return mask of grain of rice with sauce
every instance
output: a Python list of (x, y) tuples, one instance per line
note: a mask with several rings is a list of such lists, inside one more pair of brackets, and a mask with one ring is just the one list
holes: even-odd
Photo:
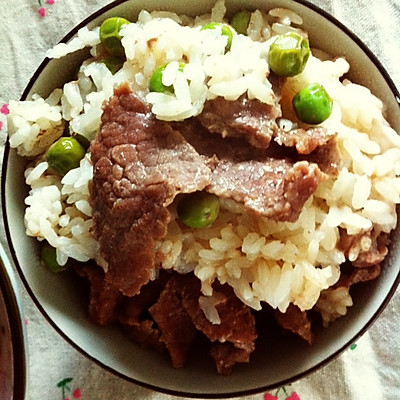
[[(328, 177), (306, 203), (296, 222), (276, 222), (265, 217), (254, 216), (233, 200), (221, 200), (221, 211), (216, 221), (209, 227), (198, 229), (183, 228), (178, 222), (174, 203), (170, 208), (172, 218), (169, 224), (167, 236), (156, 244), (156, 258), (163, 268), (184, 273), (193, 272), (201, 281), (203, 296), (200, 303), (209, 319), (218, 324), (218, 316), (213, 309), (213, 281), (228, 283), (240, 299), (254, 310), (260, 310), (263, 302), (284, 313), (291, 303), (303, 310), (315, 309), (320, 312), (326, 325), (347, 312), (352, 303), (348, 288), (331, 288), (340, 278), (340, 265), (346, 261), (346, 254), (339, 247), (339, 233), (341, 229), (357, 238), (347, 257), (353, 262), (361, 251), (368, 251), (372, 243), (364, 232), (390, 233), (397, 224), (396, 204), (400, 203), (400, 138), (384, 119), (382, 103), (368, 89), (341, 78), (349, 71), (349, 65), (345, 59), (321, 60), (312, 54), (304, 71), (293, 78), (288, 78), (283, 88), (283, 97), (291, 96), (308, 83), (319, 82), (324, 86), (334, 101), (333, 112), (321, 125), (336, 136), (341, 156), (339, 175)], [(216, 30), (200, 30), (208, 22), (224, 21), (225, 6), (223, 1), (218, 1), (211, 14), (193, 19), (169, 13), (141, 11), (137, 22), (125, 26), (121, 32), (127, 60), (119, 71), (113, 75), (101, 61), (95, 61), (99, 51), (98, 30), (89, 31), (85, 28), (68, 44), (58, 45), (47, 53), (49, 57), (57, 58), (90, 45), (92, 58), (82, 63), (76, 80), (65, 84), (62, 90), (57, 88), (46, 100), (37, 95), (28, 101), (11, 101), (9, 105), (8, 127), (11, 145), (20, 155), (31, 159), (25, 174), (26, 182), (30, 189), (26, 202), (25, 224), (27, 234), (49, 242), (57, 251), (57, 260), (62, 265), (70, 258), (82, 261), (93, 259), (107, 271), (107, 263), (100, 254), (98, 244), (89, 231), (92, 224), (88, 185), (94, 173), (88, 154), (78, 167), (62, 178), (48, 171), (43, 151), (62, 134), (67, 121), (72, 135), (82, 135), (91, 140), (99, 129), (103, 103), (112, 95), (114, 88), (127, 81), (134, 92), (144, 101), (151, 104), (153, 113), (161, 120), (170, 121), (182, 120), (199, 114), (206, 101), (221, 96), (228, 100), (235, 100), (244, 93), (267, 104), (273, 104), (275, 96), (267, 76), (269, 71), (266, 54), (275, 35), (301, 29), (302, 19), (289, 10), (271, 10), (268, 14), (258, 11), (252, 13), (247, 36), (234, 34), (230, 52), (223, 53), (227, 39)], [(169, 62), (163, 79), (166, 86), (173, 85), (174, 93), (149, 93), (148, 82), (155, 68)], [(183, 71), (179, 70), (179, 63), (183, 58), (187, 63)]]

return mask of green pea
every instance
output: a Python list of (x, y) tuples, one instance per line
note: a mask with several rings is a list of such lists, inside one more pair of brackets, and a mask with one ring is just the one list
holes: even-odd
[(125, 61), (125, 59), (115, 56), (109, 56), (104, 59), (103, 62), (111, 72), (113, 75), (122, 68), (123, 65)]
[(74, 133), (73, 137), (85, 148), (86, 151), (86, 153), (90, 146), (91, 140), (93, 140), (93, 138), (90, 139), (86, 136), (82, 134), (78, 133)]
[(235, 30), (238, 34), (240, 34), (247, 35), (247, 31), (249, 24), (251, 16), (251, 12), (246, 10), (237, 13), (233, 16), (231, 21), (231, 25)]
[(42, 263), (44, 264), (46, 268), (53, 272), (60, 272), (65, 270), (70, 267), (70, 263), (67, 262), (64, 266), (59, 265), (57, 261), (56, 250), (55, 248), (51, 246), (48, 242), (44, 242), (40, 250), (40, 255)]
[(69, 170), (79, 167), (80, 162), (86, 154), (86, 151), (83, 145), (76, 139), (72, 137), (62, 137), (50, 146), (46, 153), (46, 158), (50, 168), (63, 177)]
[(221, 31), (221, 35), (227, 37), (227, 45), (225, 46), (225, 50), (228, 51), (230, 50), (233, 36), (232, 31), (227, 25), (221, 23), (217, 23), (213, 22), (206, 25), (201, 28), (201, 30), (205, 30), (209, 29), (211, 30), (216, 29), (220, 29)]
[(203, 228), (212, 224), (216, 219), (219, 213), (219, 198), (215, 195), (205, 192), (196, 192), (182, 196), (182, 197), (178, 204), (177, 209), (179, 219), (187, 226), (193, 228)]
[(169, 87), (166, 87), (162, 82), (163, 73), (165, 69), (168, 64), (164, 64), (156, 68), (150, 78), (149, 83), (149, 89), (151, 92), (155, 92), (164, 93), (165, 91), (169, 91), (173, 88)]
[(268, 62), (271, 70), (278, 75), (282, 76), (291, 77), (301, 73), (304, 69), (310, 55), (309, 41), (304, 37), (294, 32), (291, 32), (278, 36), (276, 40), (271, 44), (268, 55)]
[(123, 18), (119, 17), (113, 17), (107, 19), (101, 24), (99, 33), (102, 44), (109, 54), (120, 57), (124, 57), (125, 54), (124, 49), (121, 43), (121, 37), (119, 33), (122, 27), (130, 23), (129, 21)]
[[(149, 83), (149, 90), (152, 92), (157, 92), (161, 93), (168, 92), (173, 93), (174, 91), (173, 86), (165, 86), (162, 81), (163, 75), (165, 69), (169, 63), (166, 63), (156, 68), (150, 78)], [(178, 71), (183, 72), (183, 71), (185, 67), (185, 63), (180, 63), (179, 66)]]
[(331, 98), (324, 87), (318, 83), (312, 83), (302, 89), (293, 97), (292, 102), (293, 107), (299, 120), (308, 124), (319, 124), (327, 119), (331, 114), (333, 106), (333, 102)]

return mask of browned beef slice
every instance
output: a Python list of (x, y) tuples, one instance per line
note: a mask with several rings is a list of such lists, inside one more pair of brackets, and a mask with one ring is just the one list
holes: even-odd
[(316, 191), (318, 184), (327, 177), (320, 169), (317, 164), (307, 161), (292, 161), (286, 158), (276, 158), (266, 154), (264, 150), (252, 148), (239, 138), (229, 138), (223, 139), (216, 135), (209, 134), (193, 120), (175, 125), (205, 160), (212, 171), (211, 184), (205, 189), (223, 198), (229, 198), (243, 204), (253, 212), (281, 221), (295, 221), (298, 217), (306, 200)]
[[(340, 229), (340, 239), (338, 248), (344, 252), (346, 258), (352, 257), (352, 254), (355, 250), (357, 257), (352, 263), (348, 262), (341, 266), (341, 274), (339, 279), (333, 288), (344, 287), (350, 287), (356, 284), (373, 280), (377, 278), (381, 272), (381, 268), (380, 264), (384, 259), (388, 252), (389, 236), (384, 233), (377, 233), (374, 229), (354, 235), (348, 235), (344, 229)], [(369, 250), (360, 250), (360, 244), (365, 240), (372, 244)]]
[(286, 202), (284, 207), (281, 209), (286, 211), (280, 218), (272, 217), (274, 219), (290, 221), (295, 221), (300, 214), (306, 201), (317, 189), (319, 183), (326, 179), (326, 175), (322, 173), (317, 164), (310, 163), (307, 161), (300, 161), (291, 166), (282, 182), (284, 187), (282, 195)]
[(338, 175), (341, 159), (341, 155), (338, 148), (336, 138), (334, 135), (326, 144), (317, 147), (314, 151), (303, 158), (311, 163), (316, 163), (323, 172), (329, 175), (337, 176)]
[(348, 235), (346, 230), (341, 228), (339, 228), (339, 233), (340, 239), (338, 243), (338, 249), (344, 252), (344, 253), (347, 259), (351, 250), (359, 241), (361, 237), (366, 233), (362, 232), (358, 234), (354, 235)]
[(263, 103), (256, 99), (251, 100), (245, 95), (243, 95), (234, 101), (225, 100), (223, 97), (218, 97), (205, 103), (202, 113), (197, 117), (203, 126), (207, 128), (210, 132), (219, 134), (223, 137), (243, 137), (253, 146), (259, 148), (267, 148), (272, 138), (278, 130), (276, 119), (281, 116), (281, 110), (278, 101), (271, 105)]
[(126, 86), (121, 86), (104, 107), (100, 131), (91, 147), (91, 156), (94, 167), (94, 174), (90, 190), (91, 204), (93, 208), (93, 234), (99, 241), (102, 254), (109, 264), (106, 281), (111, 282), (126, 295), (131, 296), (139, 293), (141, 287), (149, 281), (150, 273), (154, 266), (155, 253), (154, 249), (155, 241), (165, 236), (170, 214), (166, 208), (178, 193), (186, 193), (203, 189), (209, 182), (210, 171), (196, 151), (180, 134), (165, 123), (157, 120), (149, 110)]
[(252, 160), (241, 162), (231, 162), (227, 160), (220, 161), (213, 172), (212, 183), (206, 190), (223, 198), (230, 198), (244, 205), (252, 211), (278, 221), (296, 221), (306, 201), (316, 190), (319, 184), (325, 177), (316, 164), (311, 164), (306, 161), (301, 161), (293, 164), (287, 160), (271, 159), (267, 162)]
[(240, 161), (263, 158), (265, 155), (267, 150), (253, 147), (248, 145), (248, 143), (241, 137), (231, 137), (223, 138), (219, 135), (212, 134), (199, 123), (198, 119), (193, 118), (180, 122), (172, 123), (172, 126), (182, 134), (185, 138), (196, 150), (202, 156), (206, 163), (215, 158), (217, 161), (221, 159), (228, 159), (234, 161)]
[[(109, 264), (106, 280), (112, 283), (128, 296), (136, 295), (142, 286), (147, 283), (155, 261), (154, 248), (155, 240), (165, 237), (169, 214), (165, 206), (171, 203), (177, 194), (205, 189), (222, 197), (235, 199), (253, 211), (277, 220), (292, 221), (296, 220), (305, 201), (316, 189), (323, 176), (317, 165), (305, 161), (294, 163), (288, 160), (263, 156), (255, 149), (243, 150), (243, 146), (234, 141), (227, 148), (233, 152), (223, 151), (224, 143), (214, 150), (221, 154), (201, 154), (178, 132), (169, 125), (156, 119), (146, 106), (131, 93), (126, 85), (117, 90), (115, 94), (104, 107), (100, 132), (91, 147), (92, 161), (94, 165), (94, 177), (90, 186), (91, 202), (93, 209), (93, 234), (99, 241), (102, 253)], [(214, 142), (210, 142), (207, 147), (213, 149)], [(204, 144), (204, 138), (198, 141)]]
[(319, 147), (326, 144), (332, 137), (325, 128), (321, 127), (311, 127), (313, 128), (305, 129), (301, 128), (292, 130), (290, 131), (278, 130), (275, 139), (279, 144), (289, 147), (296, 147), (297, 152), (300, 154), (309, 154)]
[(244, 349), (237, 348), (231, 343), (228, 342), (224, 343), (216, 342), (212, 344), (210, 352), (211, 356), (214, 358), (217, 370), (218, 373), (222, 375), (231, 375), (233, 368), (236, 363), (248, 363), (250, 360), (250, 355), (248, 351)]
[(157, 351), (162, 352), (166, 351), (165, 343), (161, 339), (161, 333), (154, 321), (150, 320), (145, 320), (140, 322), (133, 325), (123, 325), (123, 329), (125, 333), (132, 340), (138, 344), (145, 348), (150, 348)]
[(275, 318), (280, 326), (285, 329), (299, 336), (310, 344), (314, 343), (313, 342), (313, 334), (311, 328), (311, 323), (306, 312), (301, 310), (296, 306), (291, 303), (285, 313), (283, 313), (278, 310), (275, 313)]
[(371, 267), (381, 263), (385, 258), (388, 253), (388, 248), (390, 240), (388, 234), (384, 233), (378, 233), (374, 230), (372, 230), (370, 237), (372, 244), (370, 249), (366, 251), (361, 251), (353, 265), (360, 268)]
[[(371, 267), (381, 263), (385, 258), (388, 252), (388, 248), (390, 241), (389, 237), (386, 233), (378, 232), (374, 229), (355, 235), (348, 235), (346, 231), (342, 229), (340, 232), (340, 240), (338, 246), (345, 254), (346, 258), (350, 258), (354, 248), (358, 248), (356, 260), (351, 260), (354, 267), (363, 268)], [(360, 242), (366, 242), (371, 244), (369, 248), (364, 250), (363, 248), (359, 249), (360, 245)]]
[(143, 286), (139, 294), (132, 297), (126, 297), (118, 312), (118, 320), (122, 325), (125, 332), (132, 340), (144, 347), (151, 348), (161, 352), (166, 351), (165, 343), (161, 341), (161, 332), (151, 317), (148, 312), (149, 307), (156, 303), (169, 278), (169, 274), (160, 271), (158, 278)]
[(140, 293), (132, 297), (125, 297), (124, 302), (120, 308), (118, 315), (118, 320), (125, 325), (134, 325), (148, 317), (147, 312), (150, 306), (157, 302), (161, 292), (164, 288), (170, 277), (169, 273), (161, 270), (158, 277), (142, 287)]
[(178, 368), (183, 366), (196, 335), (196, 329), (193, 324), (191, 319), (182, 303), (182, 299), (180, 293), (180, 289), (173, 277), (161, 293), (157, 303), (150, 307), (149, 311), (157, 324), (161, 332), (160, 340), (164, 343), (170, 355), (173, 367)]
[(334, 288), (343, 287), (349, 287), (358, 283), (370, 281), (375, 279), (379, 276), (381, 272), (381, 267), (379, 263), (375, 265), (370, 267), (362, 268), (358, 268), (360, 267), (355, 268), (351, 265), (347, 266), (347, 268), (344, 266), (341, 267), (341, 273), (339, 281), (334, 285)]
[(204, 333), (212, 342), (230, 342), (237, 348), (245, 350), (250, 354), (254, 349), (257, 336), (254, 317), (249, 308), (237, 298), (230, 286), (226, 285), (215, 285), (214, 290), (220, 294), (223, 300), (219, 301), (215, 306), (218, 312), (221, 324), (212, 324), (206, 317), (199, 305), (199, 297), (202, 295), (200, 291), (200, 282), (197, 278), (181, 277), (179, 285), (183, 288), (182, 295), (182, 302), (197, 329)]
[(123, 301), (123, 296), (119, 291), (119, 290), (112, 285), (106, 282), (104, 278), (104, 271), (96, 265), (92, 264), (78, 265), (75, 270), (79, 275), (88, 279), (90, 283), (90, 296), (88, 312), (89, 312), (89, 317), (92, 322), (98, 325), (106, 325), (116, 320), (119, 307)]
[(257, 336), (254, 318), (249, 308), (242, 303), (235, 295), (230, 287), (226, 285), (222, 286), (218, 285), (218, 290), (221, 295), (222, 299), (216, 306), (221, 322), (217, 325), (210, 322), (205, 316), (199, 305), (199, 299), (202, 295), (200, 289), (200, 281), (193, 274), (183, 275), (175, 275), (169, 280), (158, 301), (149, 310), (161, 332), (160, 341), (164, 342), (170, 354), (174, 367), (182, 366), (193, 343), (197, 331), (201, 332), (211, 341), (217, 343), (231, 343), (225, 348), (213, 348), (212, 355), (215, 359), (218, 371), (228, 372), (235, 362), (248, 362), (250, 354), (254, 351)]

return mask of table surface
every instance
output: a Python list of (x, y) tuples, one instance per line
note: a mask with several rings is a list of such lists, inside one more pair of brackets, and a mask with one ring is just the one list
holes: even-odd
[[(400, 399), (400, 290), (397, 290), (389, 304), (371, 328), (350, 348), (322, 369), (292, 384), (268, 394), (262, 393), (241, 398), (247, 400), (261, 400), (270, 398), (312, 400), (337, 398), (351, 400), (391, 400)], [(27, 398), (34, 400), (80, 399), (87, 400), (130, 399), (157, 400), (173, 400), (173, 396), (157, 393), (126, 381), (101, 368), (69, 345), (49, 324), (34, 305), (23, 286), (19, 284), (18, 294), (21, 299), (26, 327), (28, 346), (28, 377)], [(12, 1), (0, 0), (0, 35), (1, 39), (0, 76), (0, 107), (10, 100), (19, 98), (33, 73), (43, 59), (47, 49), (55, 45), (75, 25), (85, 17), (112, 1), (106, 0), (88, 0), (84, 1), (64, 0), (24, 0)], [(400, 0), (382, 0), (375, 2), (368, 0), (313, 0), (314, 4), (329, 12), (358, 36), (379, 59), (391, 76), (396, 86), (400, 90)], [(1, 148), (4, 143), (5, 133), (3, 128), (1, 135)], [(0, 123), (6, 118), (0, 112)], [(0, 238), (4, 242), (3, 229)]]

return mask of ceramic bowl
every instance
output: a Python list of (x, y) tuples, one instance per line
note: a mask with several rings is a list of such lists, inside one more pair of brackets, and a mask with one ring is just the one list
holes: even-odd
[[(37, 242), (26, 236), (23, 219), (26, 190), (23, 180), (24, 165), (14, 151), (6, 147), (2, 180), (4, 216), (9, 245), (16, 265), (29, 293), (38, 307), (58, 332), (70, 343), (100, 365), (123, 378), (158, 391), (188, 397), (219, 398), (236, 396), (265, 391), (296, 380), (326, 364), (351, 345), (374, 321), (388, 302), (398, 285), (400, 267), (399, 228), (393, 232), (393, 243), (378, 280), (365, 284), (354, 291), (354, 305), (345, 316), (318, 334), (313, 346), (276, 334), (273, 347), (267, 343), (270, 338), (258, 340), (257, 349), (248, 365), (238, 365), (231, 376), (217, 376), (212, 360), (204, 359), (201, 350), (195, 351), (186, 367), (182, 369), (173, 369), (168, 358), (137, 346), (112, 327), (100, 328), (90, 323), (87, 318), (85, 301), (76, 286), (76, 281), (68, 273), (54, 274), (38, 267)], [(230, 13), (237, 11), (244, 4), (249, 9), (289, 8), (301, 15), (313, 46), (320, 48), (329, 53), (345, 56), (351, 65), (350, 79), (369, 88), (386, 103), (390, 123), (400, 133), (399, 94), (383, 67), (359, 39), (335, 19), (306, 1), (276, 0), (253, 0), (241, 1), (227, 0), (227, 6)], [(156, 0), (119, 0), (107, 6), (86, 19), (71, 31), (63, 41), (67, 41), (83, 26), (93, 27), (99, 25), (105, 18), (118, 15), (134, 20), (141, 9), (163, 9), (191, 15), (198, 15), (209, 11), (214, 4), (214, 0), (201, 0), (195, 1), (178, 0), (163, 2)], [(32, 78), (23, 95), (23, 100), (36, 91), (43, 96), (70, 79), (86, 52), (77, 52), (61, 60), (44, 60)]]
[(25, 397), (26, 381), (26, 369), (25, 338), (24, 325), (18, 293), (16, 278), (11, 264), (2, 247), (0, 245), (0, 398), (8, 400), (21, 400)]

